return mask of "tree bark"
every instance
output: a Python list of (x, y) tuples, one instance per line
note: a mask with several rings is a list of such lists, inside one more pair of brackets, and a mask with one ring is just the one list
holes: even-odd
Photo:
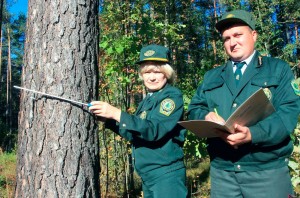
[[(96, 119), (89, 113), (87, 107), (56, 99), (47, 97), (22, 90), (19, 117), (18, 153), (17, 170), (17, 181), (15, 197), (49, 197), (53, 198), (60, 197), (100, 197), (99, 186), (99, 149)], [(24, 61), (24, 65), (21, 82), (23, 87), (79, 101), (86, 103), (97, 98), (98, 76), (98, 1), (76, 0), (43, 0), (37, 1), (29, 0)]]

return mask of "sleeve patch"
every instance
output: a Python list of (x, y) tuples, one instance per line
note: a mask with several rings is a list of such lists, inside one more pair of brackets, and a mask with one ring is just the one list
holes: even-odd
[(168, 116), (172, 113), (175, 108), (175, 104), (173, 100), (168, 98), (169, 99), (165, 99), (161, 102), (160, 107), (160, 113), (165, 115)]
[(265, 88), (263, 90), (268, 99), (271, 100), (272, 96), (272, 92), (269, 90), (271, 89)]
[(292, 86), (296, 95), (300, 96), (300, 78), (296, 78), (298, 79), (294, 79), (291, 83)]

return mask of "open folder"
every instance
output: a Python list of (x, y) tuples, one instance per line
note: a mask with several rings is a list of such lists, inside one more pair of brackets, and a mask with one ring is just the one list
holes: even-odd
[(259, 121), (262, 120), (274, 112), (276, 111), (273, 106), (265, 94), (262, 88), (261, 88), (251, 95), (245, 102), (240, 105), (226, 121), (224, 124), (217, 123), (215, 122), (202, 120), (198, 120), (182, 121), (178, 122), (180, 125), (189, 130), (199, 137), (205, 138), (217, 137), (218, 135), (215, 131), (221, 131), (229, 133), (234, 133), (234, 127), (236, 123), (240, 125), (249, 127), (255, 124)]

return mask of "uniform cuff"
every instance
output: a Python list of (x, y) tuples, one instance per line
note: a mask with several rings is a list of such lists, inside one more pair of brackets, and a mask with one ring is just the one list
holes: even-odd
[(251, 133), (252, 143), (253, 144), (257, 145), (258, 144), (262, 141), (264, 137), (263, 138), (263, 134), (260, 128), (261, 127), (255, 126), (251, 126), (253, 127), (249, 127), (250, 133)]
[(121, 116), (119, 126), (120, 129), (127, 129), (127, 123), (131, 122), (129, 120), (131, 119), (131, 115), (130, 115), (127, 113), (122, 111), (121, 114)]

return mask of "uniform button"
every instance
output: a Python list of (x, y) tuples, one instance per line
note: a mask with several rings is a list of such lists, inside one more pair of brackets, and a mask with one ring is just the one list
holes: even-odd
[(236, 166), (238, 167), (236, 168), (241, 169), (241, 166), (239, 165)]
[(124, 123), (123, 122), (122, 127), (126, 127), (126, 124)]
[(237, 106), (237, 104), (235, 102), (233, 105), (233, 108), (236, 108)]

